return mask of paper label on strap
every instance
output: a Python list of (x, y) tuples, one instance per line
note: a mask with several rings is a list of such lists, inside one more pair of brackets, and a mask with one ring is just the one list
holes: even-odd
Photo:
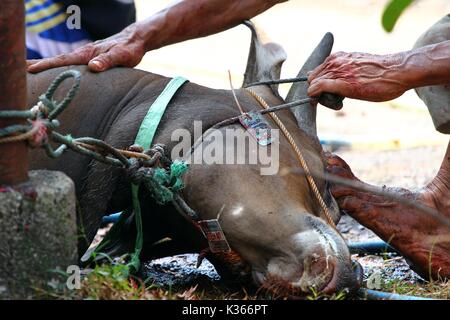
[(211, 220), (203, 220), (198, 222), (204, 234), (208, 241), (211, 252), (215, 253), (220, 252), (227, 252), (232, 251), (227, 241), (219, 222), (216, 218)]
[(246, 129), (256, 140), (260, 145), (266, 146), (272, 143), (273, 141), (271, 130), (272, 129), (270, 125), (263, 116), (259, 113), (251, 111), (247, 113), (240, 116), (239, 119), (241, 123)]

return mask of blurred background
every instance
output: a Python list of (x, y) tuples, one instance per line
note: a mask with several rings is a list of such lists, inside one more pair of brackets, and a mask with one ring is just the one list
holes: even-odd
[[(449, 138), (435, 130), (425, 105), (412, 90), (398, 99), (384, 103), (375, 103), (346, 99), (342, 111), (337, 112), (321, 107), (318, 113), (318, 130), (320, 139), (341, 141), (351, 145), (351, 150), (337, 150), (350, 164), (356, 173), (375, 183), (393, 182), (405, 186), (412, 186), (430, 179), (441, 163)], [(253, 20), (273, 41), (282, 45), (288, 56), (282, 71), (282, 77), (294, 77), (326, 31), (331, 31), (335, 37), (334, 51), (356, 51), (380, 54), (409, 50), (421, 34), (450, 11), (450, 0), (418, 0), (401, 15), (392, 33), (384, 32), (381, 23), (381, 17), (388, 0), (291, 0), (274, 7)], [(148, 53), (138, 68), (168, 76), (182, 75), (199, 84), (215, 88), (229, 88), (227, 70), (231, 70), (235, 86), (242, 83), (250, 41), (250, 32), (245, 26), (239, 26), (219, 34), (170, 46)], [(139, 20), (147, 17), (169, 5), (170, 0), (136, 0)], [(289, 85), (280, 85), (282, 97), (289, 89)], [(406, 178), (402, 184), (401, 177)]]

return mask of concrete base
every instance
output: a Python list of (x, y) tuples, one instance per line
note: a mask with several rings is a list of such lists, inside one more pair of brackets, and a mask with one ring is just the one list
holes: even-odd
[(64, 173), (52, 171), (33, 171), (29, 173), (30, 179), (27, 183), (9, 188), (0, 188), (0, 298), (13, 299), (18, 298), (25, 299), (31, 297), (35, 287), (39, 287), (52, 279), (56, 275), (50, 271), (57, 269), (65, 271), (68, 266), (77, 263), (77, 242), (76, 203), (74, 183)]

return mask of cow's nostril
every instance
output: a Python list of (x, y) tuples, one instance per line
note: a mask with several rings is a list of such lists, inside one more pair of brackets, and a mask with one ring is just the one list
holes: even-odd
[(322, 274), (324, 274), (331, 273), (333, 269), (326, 257), (313, 256), (310, 265), (310, 271), (312, 276), (318, 276)]
[(351, 265), (342, 265), (340, 264), (336, 265), (332, 279), (324, 289), (323, 292), (327, 294), (331, 294), (343, 290), (348, 293), (352, 293), (361, 287), (363, 280), (363, 269), (361, 265), (356, 261), (352, 261)]
[(335, 272), (334, 271), (335, 267), (333, 261), (327, 261), (326, 257), (313, 254), (304, 260), (303, 265), (303, 271), (300, 278), (292, 281), (291, 282), (292, 287), (299, 289), (304, 293), (309, 293), (312, 287), (320, 291), (330, 283), (334, 277)]

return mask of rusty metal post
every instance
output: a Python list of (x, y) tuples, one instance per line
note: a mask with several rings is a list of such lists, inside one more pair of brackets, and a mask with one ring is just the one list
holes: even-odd
[[(0, 186), (7, 186), (0, 189), (0, 299), (22, 299), (34, 297), (37, 288), (46, 289), (49, 282), (54, 279), (54, 274), (48, 271), (58, 269), (66, 272), (68, 266), (77, 264), (77, 235), (75, 189), (73, 181), (63, 173), (54, 171), (29, 171), (28, 146), (23, 142), (0, 144)], [(0, 110), (21, 110), (27, 108), (26, 89), (25, 4), (23, 0), (0, 0)], [(19, 119), (0, 120), (0, 128), (25, 122)]]
[[(26, 108), (26, 58), (25, 35), (25, 6), (24, 1), (12, 0), (1, 0), (0, 11), (0, 110), (22, 110)], [(24, 182), (28, 179), (28, 170), (29, 164), (28, 153), (28, 149), (24, 141), (15, 143), (0, 144), (0, 185), (13, 185)], [(18, 119), (0, 120), (0, 128), (13, 124), (19, 124), (24, 121)]]

